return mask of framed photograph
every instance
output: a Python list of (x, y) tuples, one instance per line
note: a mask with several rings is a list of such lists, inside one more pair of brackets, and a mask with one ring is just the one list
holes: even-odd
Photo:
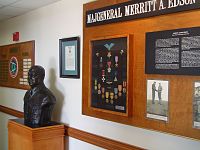
[(67, 38), (61, 39), (59, 40), (59, 44), (60, 62), (60, 77), (63, 78), (80, 78), (80, 38), (78, 37), (70, 37), (72, 38)]
[(165, 80), (147, 80), (147, 118), (155, 119), (164, 121), (168, 121), (168, 91), (169, 91), (168, 87), (169, 81)]
[(194, 84), (194, 89), (193, 104), (193, 124), (194, 128), (199, 128), (200, 130), (200, 81), (196, 82)]

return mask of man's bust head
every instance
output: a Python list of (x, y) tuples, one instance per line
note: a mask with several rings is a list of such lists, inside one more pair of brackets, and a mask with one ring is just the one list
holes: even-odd
[(35, 65), (37, 66), (33, 66), (29, 69), (28, 76), (28, 80), (29, 84), (31, 87), (31, 89), (27, 91), (24, 97), (24, 118), (25, 124), (32, 126), (41, 126), (48, 125), (51, 121), (51, 117), (54, 105), (55, 105), (56, 99), (52, 92), (47, 88), (44, 84), (45, 71), (43, 67), (39, 66)]
[(38, 85), (42, 84), (45, 76), (45, 71), (43, 67), (35, 65), (36, 66), (32, 66), (29, 70), (28, 75), (28, 80), (29, 84), (31, 87), (32, 88), (33, 88)]

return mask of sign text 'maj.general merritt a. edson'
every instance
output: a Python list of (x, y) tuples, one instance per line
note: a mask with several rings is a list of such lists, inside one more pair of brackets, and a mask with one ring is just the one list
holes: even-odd
[(127, 2), (101, 8), (93, 10), (90, 10), (86, 12), (86, 26), (91, 26), (104, 24), (118, 22), (126, 21), (134, 19), (149, 17), (155, 16), (172, 13), (200, 8), (200, 0), (133, 0)]

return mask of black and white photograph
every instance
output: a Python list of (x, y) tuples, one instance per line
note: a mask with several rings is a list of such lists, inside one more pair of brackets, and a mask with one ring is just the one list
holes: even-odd
[(157, 119), (159, 120), (168, 121), (168, 104), (169, 98), (168, 94), (169, 88), (168, 83), (169, 85), (169, 81), (165, 80), (147, 80), (147, 118)]
[(200, 81), (196, 82), (194, 84), (194, 94), (193, 98), (194, 96), (193, 101), (193, 124), (195, 128), (200, 128)]

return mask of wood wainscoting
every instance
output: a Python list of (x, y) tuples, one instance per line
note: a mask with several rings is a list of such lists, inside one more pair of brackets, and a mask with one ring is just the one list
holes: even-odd
[[(143, 148), (139, 148), (139, 147), (128, 144), (114, 140), (104, 137), (90, 133), (77, 129), (71, 127), (65, 126), (65, 135), (82, 141), (89, 143), (96, 146), (101, 147), (105, 149), (112, 150), (144, 150)], [(0, 112), (2, 112), (19, 118), (23, 118), (23, 112), (21, 112), (17, 110), (0, 105)]]

